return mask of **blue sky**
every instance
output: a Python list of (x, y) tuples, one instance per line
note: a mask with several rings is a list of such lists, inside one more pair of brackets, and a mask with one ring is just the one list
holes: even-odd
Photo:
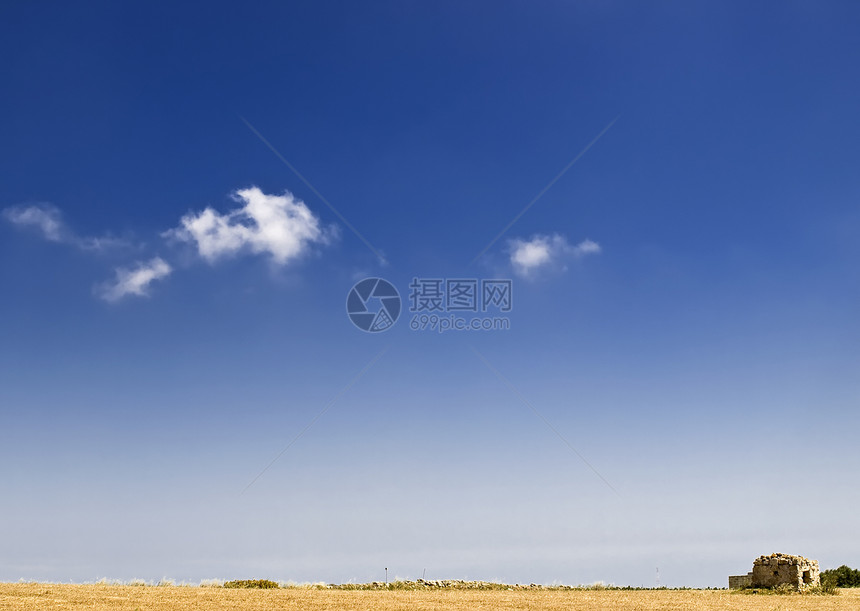
[[(654, 584), (657, 566), (665, 585), (722, 586), (760, 554), (781, 551), (818, 558), (823, 567), (858, 565), (858, 341), (859, 159), (857, 9), (852, 3), (442, 3), (265, 3), (250, 7), (9, 2), (0, 11), (0, 168), (0, 460), (4, 473), (0, 507), (0, 580), (266, 578), (339, 582), (404, 577), (499, 579), (512, 582)], [(407, 300), (412, 278), (512, 278), (514, 303), (507, 331), (438, 333), (410, 330), (408, 311), (385, 333), (365, 333), (352, 325), (344, 309), (349, 289), (362, 277), (386, 277)], [(496, 242), (491, 241), (603, 131), (607, 130)], [(248, 123), (306, 178), (306, 183), (265, 145)]]

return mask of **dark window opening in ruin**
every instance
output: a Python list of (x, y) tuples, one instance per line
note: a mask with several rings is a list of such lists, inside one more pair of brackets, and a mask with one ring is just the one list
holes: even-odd
[(803, 572), (803, 583), (808, 584), (812, 582), (810, 571), (809, 572), (808, 570)]
[(780, 576), (779, 575), (779, 571), (778, 570), (774, 570), (773, 572), (773, 576), (776, 577)]

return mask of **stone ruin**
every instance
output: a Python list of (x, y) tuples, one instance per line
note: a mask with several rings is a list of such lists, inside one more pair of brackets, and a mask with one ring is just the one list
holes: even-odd
[(729, 588), (742, 588), (746, 587), (759, 588), (772, 588), (777, 586), (786, 585), (793, 587), (799, 590), (810, 587), (820, 585), (820, 575), (819, 564), (817, 560), (810, 560), (805, 557), (779, 553), (779, 554), (763, 555), (754, 561), (752, 571), (745, 575), (735, 576), (729, 576)]

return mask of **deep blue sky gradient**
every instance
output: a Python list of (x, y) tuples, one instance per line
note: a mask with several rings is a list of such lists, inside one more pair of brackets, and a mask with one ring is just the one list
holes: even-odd
[[(0, 580), (263, 578), (363, 582), (393, 576), (548, 582), (653, 585), (657, 566), (666, 585), (719, 586), (761, 554), (782, 551), (818, 558), (824, 567), (858, 565), (858, 366), (860, 89), (859, 8), (852, 3), (422, 3), (98, 4), (7, 2), (0, 11), (0, 208), (49, 201), (79, 236), (123, 236), (132, 246), (96, 254), (53, 242), (4, 221), (0, 224), (0, 460), (4, 474), (0, 505)], [(537, 278), (515, 280), (510, 332), (441, 335), (409, 331), (406, 317), (387, 333), (368, 335), (352, 327), (343, 309), (347, 292), (359, 277), (383, 275), (405, 293), (412, 277), (511, 277), (507, 240), (558, 233), (574, 244), (591, 238), (603, 251)], [(234, 208), (230, 192), (253, 185), (272, 195), (289, 189), (340, 237), (282, 268), (261, 256), (241, 255), (213, 264), (161, 236), (190, 211)], [(145, 296), (105, 304), (93, 291), (120, 267), (159, 255), (175, 268)], [(252, 123), (389, 261), (384, 264), (245, 126)], [(615, 125), (474, 265), (469, 261), (616, 116)], [(469, 348), (475, 346), (618, 491), (615, 495)], [(386, 353), (246, 493), (241, 490), (385, 347)]]

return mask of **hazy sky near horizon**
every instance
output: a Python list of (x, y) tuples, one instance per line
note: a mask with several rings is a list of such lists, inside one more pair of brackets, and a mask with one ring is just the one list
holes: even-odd
[[(532, 3), (306, 2), (198, 5), (11, 1), (0, 9), (0, 409), (0, 581), (39, 580), (258, 578), (337, 582), (416, 577), (654, 585), (658, 566), (662, 585), (726, 586), (726, 575), (748, 571), (755, 556), (777, 551), (817, 558), (824, 568), (860, 564), (858, 412), (860, 397), (860, 237), (859, 6), (849, 2), (554, 2)], [(410, 329), (409, 296), (412, 278), (512, 279), (510, 329), (437, 333)], [(384, 277), (399, 290), (405, 311), (390, 330), (369, 334), (353, 326), (344, 307), (351, 287), (364, 277)]]

